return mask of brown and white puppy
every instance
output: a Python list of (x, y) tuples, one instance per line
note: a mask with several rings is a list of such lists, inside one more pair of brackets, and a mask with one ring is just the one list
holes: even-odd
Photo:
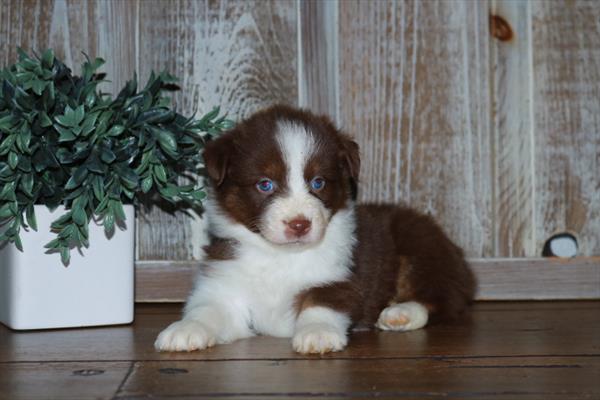
[(375, 326), (384, 330), (407, 331), (424, 327), (430, 315), (445, 318), (456, 317), (464, 311), (474, 297), (475, 281), (459, 247), (453, 244), (433, 220), (410, 209), (387, 205), (355, 205), (355, 201), (360, 162), (358, 145), (335, 128), (327, 118), (284, 106), (276, 106), (254, 115), (206, 146), (204, 157), (211, 188), (206, 208), (213, 240), (206, 248), (206, 264), (185, 307), (183, 319), (170, 325), (157, 338), (155, 348), (161, 351), (191, 351), (259, 334), (292, 338), (292, 348), (301, 353), (322, 353), (341, 350), (346, 346), (348, 329), (353, 325)]

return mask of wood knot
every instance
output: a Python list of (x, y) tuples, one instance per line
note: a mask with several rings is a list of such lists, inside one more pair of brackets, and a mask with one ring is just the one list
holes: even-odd
[(491, 35), (501, 41), (509, 41), (514, 37), (513, 31), (509, 23), (502, 17), (498, 15), (490, 15), (490, 31)]

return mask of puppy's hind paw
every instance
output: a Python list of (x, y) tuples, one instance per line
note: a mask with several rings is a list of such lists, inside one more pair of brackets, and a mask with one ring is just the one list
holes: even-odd
[(297, 352), (307, 354), (321, 354), (343, 350), (347, 343), (347, 339), (346, 334), (338, 329), (334, 326), (324, 323), (306, 325), (295, 334), (292, 341), (293, 349)]
[(383, 309), (376, 324), (379, 329), (397, 331), (407, 331), (419, 329), (426, 325), (428, 318), (428, 311), (426, 307), (417, 302), (406, 302), (404, 303), (395, 304)]
[(188, 351), (201, 350), (213, 346), (216, 342), (216, 338), (214, 334), (199, 321), (181, 320), (172, 324), (160, 333), (155, 342), (154, 346), (157, 351)]

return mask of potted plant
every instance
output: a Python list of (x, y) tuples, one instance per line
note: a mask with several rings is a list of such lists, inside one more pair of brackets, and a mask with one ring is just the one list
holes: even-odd
[[(30, 56), (20, 50), (18, 62), (0, 72), (0, 246), (0, 321), (14, 329), (35, 329), (127, 323), (133, 321), (134, 207), (143, 201), (163, 199), (169, 202), (194, 207), (200, 206), (205, 194), (195, 179), (201, 165), (201, 151), (205, 138), (231, 126), (229, 121), (220, 116), (218, 107), (198, 120), (180, 115), (169, 107), (171, 101), (163, 93), (176, 79), (166, 73), (152, 74), (143, 88), (138, 91), (136, 78), (128, 82), (115, 99), (97, 90), (103, 75), (95, 72), (105, 62), (101, 59), (87, 60), (82, 66), (81, 76), (75, 76), (49, 49), (40, 56)], [(178, 184), (186, 179), (189, 184)]]

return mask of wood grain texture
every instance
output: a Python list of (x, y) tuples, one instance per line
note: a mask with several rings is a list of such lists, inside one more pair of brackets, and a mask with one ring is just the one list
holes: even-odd
[(8, 363), (0, 364), (0, 400), (50, 400), (58, 399), (87, 400), (110, 399), (114, 397), (130, 371), (132, 363), (128, 362), (92, 362), (58, 363)]
[(489, 136), (489, 56), (487, 48), (488, 3), (480, 2), (390, 1), (386, 2), (340, 1), (339, 24), (341, 121), (348, 132), (355, 137), (361, 146), (364, 165), (361, 174), (360, 200), (404, 202), (435, 216), (470, 256), (485, 257), (493, 254), (492, 205)]
[(322, 356), (307, 356), (293, 353), (289, 339), (266, 337), (251, 338), (197, 352), (164, 354), (155, 352), (151, 345), (159, 331), (180, 316), (181, 305), (148, 305), (136, 307), (136, 322), (132, 326), (42, 331), (24, 333), (14, 332), (0, 326), (0, 400), (75, 398), (81, 399), (188, 398), (383, 398), (518, 398), (551, 399), (597, 398), (600, 393), (597, 378), (600, 371), (600, 302), (575, 302), (532, 302), (478, 303), (474, 307), (472, 320), (449, 325), (437, 325), (406, 333), (373, 331), (352, 333), (347, 350)]
[[(297, 75), (296, 4), (293, 0), (240, 2), (234, 1), (139, 1), (139, 70), (142, 77), (148, 76), (150, 69), (161, 70), (165, 68), (181, 78), (180, 85), (183, 90), (174, 97), (178, 110), (188, 115), (197, 110), (200, 115), (218, 104), (235, 120), (275, 102), (297, 104)], [(203, 228), (196, 218), (180, 213), (170, 214), (156, 208), (152, 211), (140, 213), (138, 220), (138, 258), (154, 260), (191, 260), (200, 258)]]
[(328, 115), (334, 121), (339, 123), (339, 102), (338, 29), (338, 0), (321, 1), (317, 0), (298, 1), (299, 11), (299, 41), (300, 45), (299, 56), (299, 106), (307, 108), (316, 113)]
[(600, 302), (596, 301), (556, 302), (487, 302), (475, 304), (470, 321), (433, 325), (421, 330), (406, 332), (361, 331), (351, 333), (349, 345), (344, 351), (320, 356), (308, 356), (295, 353), (292, 349), (290, 339), (260, 336), (191, 353), (159, 353), (154, 350), (153, 343), (160, 331), (181, 317), (181, 305), (137, 305), (135, 322), (128, 326), (25, 332), (14, 332), (0, 324), (0, 364), (10, 362), (117, 361), (144, 361), (277, 360), (359, 359), (365, 362), (376, 359), (403, 359), (486, 358), (519, 357), (525, 364), (529, 358), (546, 356), (561, 357), (579, 356), (600, 357)]
[(490, 6), (490, 62), (493, 78), (490, 95), (492, 99), (491, 130), (493, 193), (493, 255), (497, 257), (539, 257), (542, 252), (537, 250), (535, 241), (534, 210), (533, 131), (531, 33), (531, 3), (527, 1), (522, 2), (493, 0)]
[(80, 65), (85, 59), (84, 52), (92, 58), (103, 57), (108, 62), (101, 69), (111, 82), (105, 83), (100, 87), (103, 91), (115, 93), (131, 78), (136, 67), (136, 43), (135, 39), (136, 13), (136, 4), (132, 1), (77, 1), (55, 0), (8, 0), (0, 2), (0, 64), (9, 65), (17, 60), (17, 46), (27, 51), (41, 52), (48, 48), (54, 49), (57, 56), (74, 69), (75, 74), (80, 72)]
[[(600, 396), (600, 388), (597, 384), (597, 377), (600, 372), (600, 358), (531, 358), (525, 362), (518, 358), (492, 360), (484, 359), (404, 360), (374, 360), (367, 363), (348, 360), (253, 361), (173, 362), (149, 362), (137, 363), (119, 395), (193, 396), (216, 397), (234, 395), (279, 396), (354, 397), (429, 398), (433, 397), (456, 398), (505, 398), (558, 396), (565, 399)], [(164, 367), (181, 372), (167, 375), (159, 371)]]
[(594, 1), (534, 1), (532, 5), (532, 20), (535, 135), (535, 186), (536, 190), (535, 213), (535, 237), (538, 250), (553, 233), (568, 231), (573, 232), (579, 241), (580, 255), (600, 255), (600, 85), (600, 5)]
[(600, 299), (600, 257), (584, 257), (573, 259), (561, 259), (557, 258), (545, 259), (491, 259), (472, 263), (478, 280), (478, 292), (477, 299), (482, 300), (530, 300), (573, 299)]
[[(478, 290), (476, 296), (477, 300), (539, 300), (562, 299), (600, 299), (600, 257), (582, 257), (571, 259), (549, 258), (475, 259), (469, 260), (478, 281)], [(186, 300), (191, 290), (199, 264), (195, 263), (145, 262), (139, 261), (136, 270), (136, 302), (181, 302)]]
[(139, 261), (136, 263), (135, 276), (135, 302), (142, 302), (165, 303), (181, 302), (186, 300), (193, 286), (200, 264), (197, 262)]

